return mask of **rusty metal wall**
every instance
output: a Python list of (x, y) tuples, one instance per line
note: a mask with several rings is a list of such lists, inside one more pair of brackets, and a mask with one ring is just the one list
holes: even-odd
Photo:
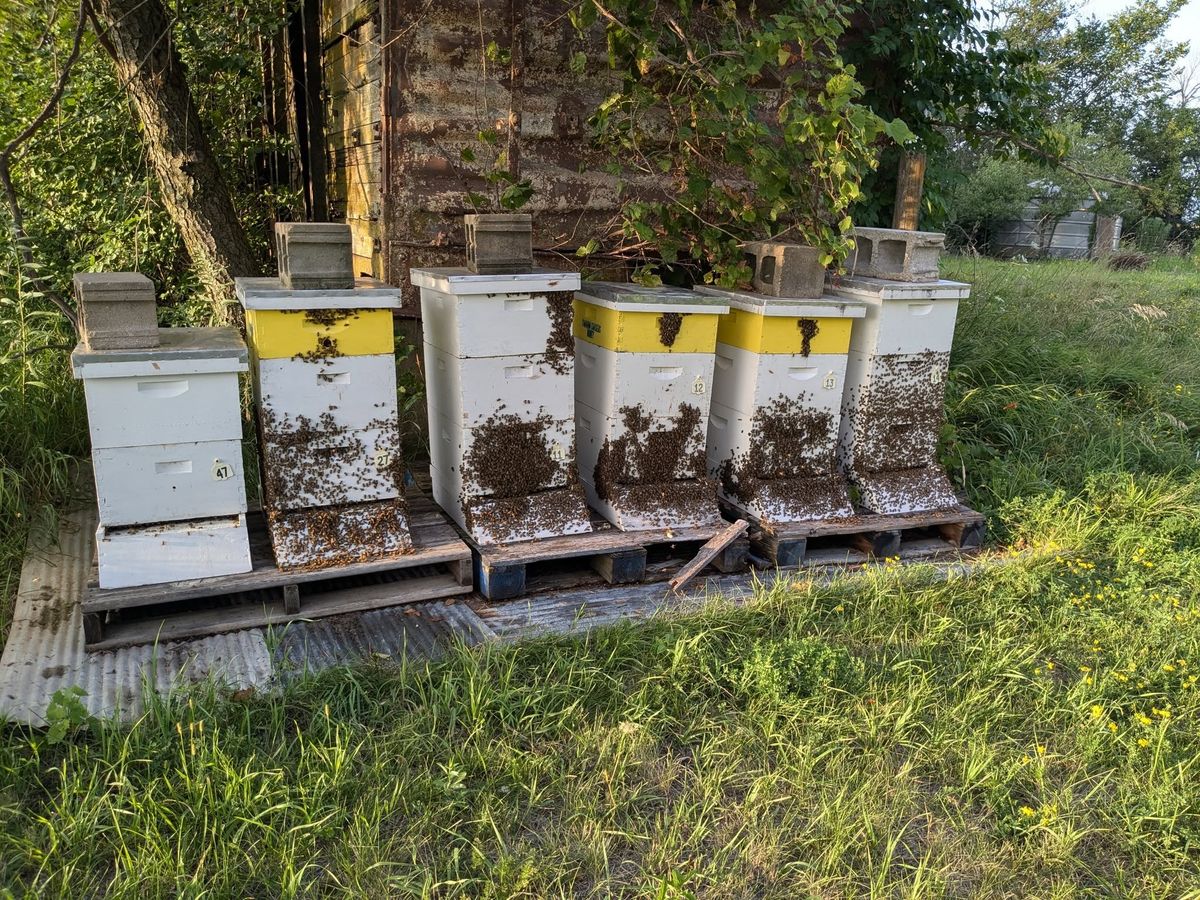
[[(469, 190), (488, 196), (492, 188), (481, 178), (499, 149), (504, 151), (513, 174), (532, 181), (535, 195), (522, 211), (534, 214), (534, 240), (541, 264), (576, 268), (574, 251), (613, 222), (621, 197), (617, 182), (587, 148), (587, 116), (611, 89), (614, 76), (607, 68), (601, 28), (585, 46), (574, 34), (563, 0), (381, 0), (383, 45), (383, 156), (382, 217), (385, 278), (406, 288), (406, 308), (415, 313), (417, 299), (406, 275), (410, 266), (458, 264), (464, 259), (460, 215), (473, 210), (465, 198)], [(589, 59), (582, 73), (572, 72), (571, 58), (580, 51)], [(512, 60), (488, 59), (485, 49), (492, 42)], [(496, 134), (495, 150), (478, 138), (482, 129)], [(464, 160), (464, 149), (477, 156), (474, 162)]]
[[(534, 240), (540, 264), (577, 269), (576, 249), (616, 224), (622, 189), (618, 179), (604, 171), (604, 160), (588, 149), (588, 116), (612, 89), (617, 76), (608, 69), (601, 26), (581, 42), (567, 18), (568, 4), (562, 0), (326, 0), (321, 9), (330, 217), (352, 225), (356, 269), (405, 287), (405, 315), (418, 315), (417, 294), (407, 279), (410, 266), (459, 264), (464, 256), (461, 215), (474, 209), (466, 197), (470, 191), (494, 200), (480, 211), (493, 210), (496, 190), (483, 177), (500, 151), (514, 176), (532, 181), (533, 199), (521, 209), (534, 215)], [(581, 73), (572, 70), (571, 59), (579, 52), (588, 60)], [(481, 130), (495, 134), (494, 146), (479, 139)], [(500, 52), (489, 59), (486, 49), (493, 42)]]

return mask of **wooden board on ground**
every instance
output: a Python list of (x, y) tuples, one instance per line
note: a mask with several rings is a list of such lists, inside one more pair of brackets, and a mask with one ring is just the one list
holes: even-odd
[[(829, 521), (777, 524), (773, 525), (751, 520), (750, 543), (752, 555), (763, 565), (784, 568), (814, 565), (850, 564), (876, 558), (920, 559), (979, 550), (986, 533), (986, 522), (983, 515), (963, 505), (949, 509), (931, 512), (887, 515), (863, 512), (851, 517)], [(745, 512), (728, 505), (723, 509), (728, 518), (747, 517)]]
[(158, 640), (163, 641), (236, 630), (466, 594), (472, 590), (472, 552), (429, 498), (415, 493), (408, 498), (414, 553), (314, 571), (282, 571), (275, 566), (263, 517), (257, 512), (248, 515), (253, 569), (249, 573), (162, 584), (106, 590), (99, 588), (94, 568), (82, 601), (84, 632), (88, 649), (105, 649)]
[[(695, 556), (699, 547), (725, 529), (724, 525), (695, 528), (681, 528), (623, 532), (601, 518), (593, 516), (593, 532), (503, 545), (481, 547), (473, 544), (477, 592), (489, 600), (510, 599), (540, 590), (565, 589), (602, 581), (611, 584), (629, 584), (668, 579)], [(750, 541), (741, 536), (715, 554), (709, 565), (721, 572), (737, 572), (746, 568)]]

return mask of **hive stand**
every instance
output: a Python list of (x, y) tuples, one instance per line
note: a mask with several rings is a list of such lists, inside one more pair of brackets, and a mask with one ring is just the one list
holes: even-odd
[(468, 594), (472, 589), (471, 550), (427, 496), (416, 494), (408, 500), (413, 549), (412, 553), (313, 571), (281, 571), (275, 564), (263, 514), (256, 511), (249, 515), (252, 571), (242, 574), (112, 590), (99, 589), (94, 568), (82, 602), (85, 642), (90, 651), (141, 643), (160, 642), (354, 612)]
[[(575, 587), (602, 580), (609, 584), (643, 583), (669, 579), (694, 557), (699, 547), (725, 529), (724, 523), (711, 526), (623, 532), (597, 516), (592, 519), (594, 532), (491, 547), (473, 547), (477, 592), (489, 600), (506, 600), (545, 590)], [(708, 564), (723, 574), (746, 569), (750, 548), (749, 540), (743, 536), (721, 549)]]
[[(962, 504), (952, 509), (910, 514), (883, 515), (862, 511), (851, 517), (821, 522), (800, 522), (777, 525), (751, 521), (749, 541), (755, 564), (766, 567), (789, 568), (857, 563), (871, 558), (913, 560), (981, 549), (986, 533), (986, 521), (983, 515)], [(740, 510), (726, 505), (724, 511), (728, 519), (746, 515)]]

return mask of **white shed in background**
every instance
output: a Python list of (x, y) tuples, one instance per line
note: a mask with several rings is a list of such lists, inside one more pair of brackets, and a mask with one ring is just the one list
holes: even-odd
[(1083, 258), (1107, 255), (1118, 248), (1122, 230), (1121, 217), (1097, 216), (1091, 209), (1095, 201), (1089, 197), (1079, 208), (1054, 222), (1042, 220), (1039, 200), (1035, 198), (1025, 207), (1021, 219), (1005, 223), (997, 227), (992, 239), (992, 253), (1003, 257), (1026, 256), (1046, 256), (1054, 258)]

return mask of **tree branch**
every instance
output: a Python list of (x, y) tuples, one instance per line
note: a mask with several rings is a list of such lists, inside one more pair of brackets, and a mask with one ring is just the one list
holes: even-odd
[(1096, 203), (1101, 202), (1104, 198), (1091, 182), (1095, 181), (1145, 192), (1151, 191), (1148, 186), (1116, 177), (1097, 174), (1080, 169), (1044, 150), (1033, 143), (1006, 132), (994, 131), (976, 131), (980, 136), (1009, 141), (1024, 150), (1084, 180)]
[(36, 272), (36, 265), (24, 225), (23, 213), (11, 175), (11, 163), (20, 149), (53, 114), (66, 89), (71, 71), (81, 52), (83, 34), (86, 27), (88, 0), (81, 0), (78, 19), (73, 36), (71, 50), (63, 65), (53, 91), (41, 111), (27, 126), (0, 151), (0, 178), (11, 215), (13, 241), (22, 262), (26, 277), (30, 279), (41, 293), (49, 299), (68, 321), (75, 332), (79, 333), (78, 315), (58, 292)]

